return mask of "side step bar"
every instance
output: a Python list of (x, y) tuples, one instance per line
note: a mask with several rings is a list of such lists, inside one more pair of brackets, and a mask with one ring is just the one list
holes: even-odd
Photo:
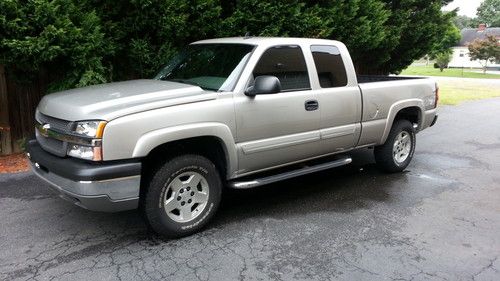
[(325, 170), (332, 168), (349, 164), (353, 161), (350, 157), (346, 157), (341, 159), (330, 162), (319, 164), (314, 166), (310, 166), (295, 170), (282, 173), (261, 178), (254, 179), (245, 181), (239, 181), (237, 180), (229, 182), (229, 187), (236, 189), (247, 189), (272, 183), (296, 177), (308, 174)]

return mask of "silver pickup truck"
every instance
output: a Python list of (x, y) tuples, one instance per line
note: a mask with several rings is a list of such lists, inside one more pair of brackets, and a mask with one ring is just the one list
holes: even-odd
[(190, 44), (167, 64), (154, 79), (111, 83), (70, 90), (45, 96), (39, 104), (36, 113), (36, 139), (28, 142), (27, 153), (35, 173), (50, 184), (62, 197), (79, 206), (95, 211), (119, 211), (139, 208), (153, 230), (167, 237), (178, 237), (194, 233), (207, 224), (218, 208), (224, 188), (250, 188), (351, 163), (350, 150), (373, 146), (377, 164), (387, 172), (403, 171), (411, 160), (415, 149), (416, 133), (434, 124), (437, 118), (438, 87), (431, 79), (389, 76), (357, 76), (347, 48), (342, 42), (321, 39), (244, 37), (206, 40)]

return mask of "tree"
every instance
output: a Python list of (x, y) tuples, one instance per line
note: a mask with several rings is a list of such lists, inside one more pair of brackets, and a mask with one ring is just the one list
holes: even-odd
[(137, 78), (149, 78), (181, 47), (192, 41), (210, 37), (215, 37), (220, 27), (220, 6), (217, 0), (132, 0), (128, 1), (96, 0), (41, 0), (37, 1), (3, 0), (0, 3), (0, 64), (5, 64), (10, 76), (16, 74), (17, 79), (32, 80), (40, 70), (50, 74), (52, 82), (49, 91), (54, 91), (112, 81)]
[(500, 27), (500, 0), (484, 0), (480, 5), (477, 10), (477, 21), (480, 23), (484, 23), (488, 25), (486, 26), (493, 27)]
[(74, 1), (70, 0), (36, 1), (0, 1), (0, 64), (5, 64), (12, 75), (16, 74), (21, 79), (26, 79), (44, 69), (52, 75), (59, 73), (63, 76), (56, 83), (52, 85), (54, 89), (62, 89), (70, 87), (87, 85), (105, 82), (108, 74), (104, 62), (105, 57), (113, 54), (114, 49), (103, 33), (100, 19), (92, 9), (84, 9)]
[(452, 51), (451, 47), (456, 45), (456, 43), (461, 39), (461, 35), (457, 27), (450, 21), (447, 25), (447, 27), (441, 38), (434, 43), (431, 50), (428, 55), (428, 58), (436, 60), (436, 64), (439, 68), (441, 72), (446, 68), (451, 60)]
[(490, 35), (485, 39), (477, 39), (468, 45), (469, 53), (471, 60), (478, 60), (483, 66), (483, 72), (486, 72), (487, 68), (488, 62), (500, 61), (500, 44), (494, 36)]
[(415, 60), (430, 52), (435, 42), (441, 39), (442, 35), (447, 29), (455, 13), (443, 13), (440, 8), (451, 0), (354, 0), (320, 0), (300, 1), (296, 0), (284, 1), (232, 0), (223, 5), (223, 10), (226, 17), (220, 34), (226, 36), (240, 35), (247, 31), (254, 35), (279, 36), (321, 37), (343, 41), (349, 49), (357, 71), (364, 74), (380, 74), (397, 73), (411, 64)]
[[(345, 43), (349, 50), (357, 71), (361, 73), (385, 72), (379, 68), (382, 64), (391, 59), (389, 51), (385, 46), (392, 42), (397, 45), (395, 38), (391, 34), (388, 25), (388, 21), (391, 16), (391, 12), (383, 2), (378, 0), (326, 1), (308, 1), (308, 4), (311, 8), (320, 10), (320, 16), (328, 26), (328, 32), (325, 37), (327, 38), (341, 41)], [(397, 60), (401, 58), (393, 58)]]
[(241, 36), (248, 32), (253, 36), (276, 36), (299, 37), (325, 37), (329, 32), (326, 20), (321, 17), (320, 10), (316, 8), (310, 8), (302, 1), (297, 0), (283, 1), (239, 0), (224, 7), (228, 16), (223, 20), (223, 25), (219, 32), (219, 36)]
[(471, 18), (464, 15), (456, 15), (458, 16), (454, 17), (453, 22), (458, 29), (461, 30), (465, 28), (476, 27), (476, 25), (474, 19)]
[(444, 69), (448, 67), (448, 64), (451, 60), (451, 56), (450, 52), (445, 52), (437, 54), (436, 53), (435, 59), (438, 66), (441, 72), (443, 72)]
[(18, 72), (18, 77), (30, 77), (29, 73), (49, 72), (53, 78), (52, 90), (56, 90), (118, 80), (151, 77), (178, 49), (192, 41), (221, 36), (243, 36), (248, 30), (252, 35), (309, 37), (335, 39), (345, 42), (349, 48), (357, 70), (363, 74), (379, 74), (398, 73), (416, 59), (430, 52), (448, 29), (452, 14), (440, 12), (442, 6), (451, 0), (291, 0), (271, 1), (249, 0), (122, 0), (39, 0), (35, 1), (15, 0), (0, 0), (0, 63), (5, 64), (9, 73)]
[(415, 60), (422, 57), (431, 51), (433, 44), (441, 39), (442, 35), (448, 27), (450, 22), (454, 16), (454, 12), (444, 13), (441, 11), (442, 5), (449, 4), (449, 0), (440, 1), (438, 0), (424, 0), (420, 1), (416, 0), (384, 0), (385, 5), (390, 11), (390, 15), (388, 19), (384, 24), (384, 38), (380, 44), (370, 52), (370, 56), (355, 62), (361, 72), (368, 74), (377, 74), (398, 73), (409, 65)]
[(430, 52), (429, 53), (430, 59), (435, 59), (439, 55), (445, 53), (451, 54), (452, 50), (450, 49), (457, 44), (461, 38), (460, 32), (458, 29), (453, 23), (449, 22), (445, 31), (442, 35), (441, 38), (434, 43)]
[(112, 67), (113, 80), (118, 80), (138, 78), (151, 78), (168, 59), (182, 47), (193, 41), (215, 37), (221, 27), (221, 8), (218, 0), (125, 0), (121, 1), (111, 0), (83, 0), (86, 9), (95, 9), (103, 24), (103, 30), (114, 46), (116, 50), (109, 63)]

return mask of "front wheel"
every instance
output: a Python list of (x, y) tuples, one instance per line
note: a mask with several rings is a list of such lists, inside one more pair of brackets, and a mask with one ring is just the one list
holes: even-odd
[(412, 123), (407, 120), (399, 120), (395, 121), (386, 141), (383, 145), (376, 147), (374, 151), (376, 163), (384, 171), (393, 173), (403, 171), (410, 163), (415, 150), (416, 140), (416, 134), (414, 129)]
[(198, 155), (184, 155), (172, 159), (163, 164), (153, 175), (145, 193), (144, 204), (144, 209), (145, 217), (154, 231), (165, 237), (174, 238), (190, 235), (197, 232), (206, 225), (214, 215), (220, 203), (222, 186), (219, 174), (214, 164), (206, 158)]

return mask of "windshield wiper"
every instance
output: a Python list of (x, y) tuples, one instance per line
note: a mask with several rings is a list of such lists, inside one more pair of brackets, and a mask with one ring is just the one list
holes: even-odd
[(204, 90), (217, 91), (217, 89), (215, 89), (203, 86), (196, 82), (190, 80), (182, 79), (166, 79), (166, 81), (170, 81), (177, 82), (181, 83), (188, 84), (200, 87), (201, 88)]

